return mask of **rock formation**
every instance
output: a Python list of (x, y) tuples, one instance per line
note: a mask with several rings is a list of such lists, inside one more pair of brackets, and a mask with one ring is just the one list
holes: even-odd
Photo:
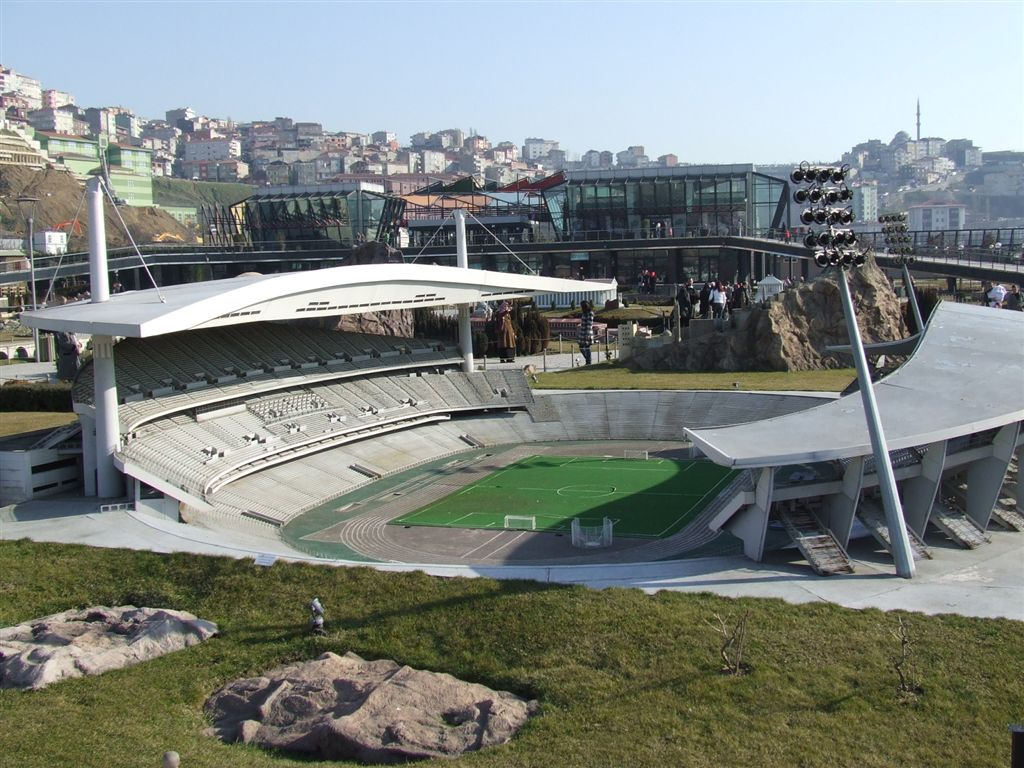
[[(850, 367), (853, 359), (848, 355), (828, 352), (826, 347), (849, 344), (838, 285), (834, 272), (827, 272), (815, 280), (784, 291), (763, 306), (752, 306), (743, 328), (700, 336), (678, 343), (648, 349), (629, 359), (629, 367), (638, 370), (680, 371), (787, 371)], [(851, 293), (864, 343), (897, 340), (907, 336), (900, 303), (884, 273), (869, 256), (868, 263), (850, 273)]]
[(355, 759), (368, 763), (398, 763), (413, 759), (449, 757), (507, 742), (537, 709), (536, 702), (456, 679), (450, 675), (412, 669), (389, 660), (366, 661), (350, 652), (342, 656), (327, 652), (314, 661), (289, 665), (257, 678), (237, 680), (218, 691), (206, 702), (206, 711), (214, 723), (214, 731), (223, 741), (235, 741), (301, 753), (323, 759)]
[(412, 310), (402, 309), (351, 315), (343, 315), (338, 318), (333, 330), (410, 338), (414, 336), (414, 323)]
[(202, 642), (217, 633), (217, 626), (185, 612), (164, 609), (140, 608), (131, 605), (115, 607), (99, 606), (59, 613), (10, 627), (0, 628), (0, 688), (39, 689), (63, 679), (97, 674), (131, 665)]

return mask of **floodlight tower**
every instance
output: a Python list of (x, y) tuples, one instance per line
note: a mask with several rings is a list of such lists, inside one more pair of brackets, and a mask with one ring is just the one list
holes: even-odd
[(852, 200), (852, 191), (844, 184), (848, 166), (815, 168), (804, 162), (791, 173), (791, 181), (807, 186), (794, 191), (794, 201), (811, 205), (800, 214), (801, 221), (806, 225), (823, 225), (825, 229), (809, 232), (803, 243), (815, 252), (815, 261), (818, 266), (835, 268), (854, 360), (883, 503), (892, 551), (898, 576), (912, 578), (915, 569), (905, 522), (866, 358), (847, 279), (847, 271), (865, 263), (864, 253), (856, 249), (857, 238), (853, 230), (841, 228), (853, 221), (852, 209), (847, 203)]
[(890, 214), (884, 214), (878, 217), (878, 221), (882, 224), (882, 232), (885, 237), (885, 243), (888, 254), (894, 257), (894, 263), (902, 268), (904, 283), (908, 298), (908, 302), (915, 321), (917, 332), (923, 331), (923, 321), (909, 269), (909, 265), (913, 264), (915, 260), (911, 237), (908, 233), (907, 216), (905, 212)]

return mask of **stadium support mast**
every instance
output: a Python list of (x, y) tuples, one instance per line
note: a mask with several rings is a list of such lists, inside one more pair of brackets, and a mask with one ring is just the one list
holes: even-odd
[[(471, 374), (474, 370), (472, 335), (470, 319), (470, 306), (461, 303), (458, 307), (458, 321), (459, 343), (463, 358), (463, 371)], [(459, 208), (454, 211), (457, 257), (457, 267), (464, 270), (469, 268), (466, 234), (465, 211)]]
[[(114, 338), (109, 335), (93, 335), (93, 351), (95, 414), (96, 422), (95, 448), (96, 486), (97, 496), (104, 498), (120, 497), (123, 493), (123, 479), (114, 464), (113, 458), (119, 442), (118, 414), (114, 360)], [(87, 184), (91, 291), (91, 303), (109, 302), (109, 295), (103, 197), (103, 180), (94, 176)], [(83, 434), (83, 447), (90, 436)], [(86, 467), (92, 462), (86, 461)]]

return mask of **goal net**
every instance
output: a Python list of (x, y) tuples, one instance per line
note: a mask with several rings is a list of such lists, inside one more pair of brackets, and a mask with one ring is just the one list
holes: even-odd
[(579, 518), (574, 518), (571, 523), (571, 539), (573, 547), (586, 548), (609, 547), (613, 541), (613, 522), (605, 516), (601, 525), (594, 526), (582, 525)]
[(518, 530), (536, 530), (536, 520), (535, 516), (506, 515), (504, 518), (504, 528)]
[(623, 458), (626, 459), (634, 459), (647, 460), (650, 458), (647, 450), (624, 449)]

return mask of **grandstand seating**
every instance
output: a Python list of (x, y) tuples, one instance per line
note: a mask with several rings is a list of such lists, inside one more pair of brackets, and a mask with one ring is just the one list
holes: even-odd
[[(132, 466), (224, 514), (280, 526), (307, 509), (383, 475), (481, 446), (569, 440), (646, 439), (679, 440), (682, 428), (773, 416), (815, 404), (817, 400), (748, 395), (739, 406), (734, 393), (631, 392), (627, 393), (571, 393), (536, 401), (523, 373), (515, 368), (462, 373), (461, 358), (421, 340), (325, 331), (314, 327), (259, 323), (242, 328), (195, 331), (146, 340), (126, 339), (114, 346), (123, 442), (117, 456), (129, 472)], [(92, 401), (91, 367), (83, 368), (72, 392), (77, 403)], [(535, 406), (552, 417), (535, 422), (525, 410)]]

